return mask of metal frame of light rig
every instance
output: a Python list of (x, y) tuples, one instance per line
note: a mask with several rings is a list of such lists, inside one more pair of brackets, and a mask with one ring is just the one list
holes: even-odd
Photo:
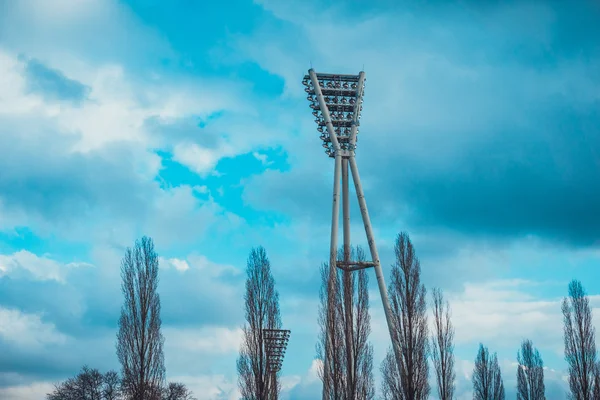
[(271, 372), (275, 373), (280, 371), (282, 366), (283, 360), (291, 332), (290, 330), (268, 329), (263, 329), (265, 347), (265, 351), (267, 358), (267, 369)]
[(277, 396), (276, 375), (281, 369), (290, 334), (290, 330), (272, 329), (264, 329), (262, 330), (264, 341), (264, 349), (266, 356), (266, 367), (268, 374), (267, 394), (265, 400), (276, 400)]
[[(348, 274), (354, 271), (370, 267), (374, 268), (393, 348), (400, 369), (401, 355), (398, 345), (394, 339), (393, 320), (384, 278), (355, 158), (357, 135), (359, 130), (365, 84), (365, 73), (361, 71), (358, 75), (318, 74), (311, 68), (303, 80), (305, 89), (325, 151), (328, 156), (335, 159), (333, 191), (331, 238), (330, 243), (330, 269), (333, 280), (338, 267)], [(351, 172), (354, 183), (372, 261), (366, 262), (354, 262), (350, 260), (350, 226), (348, 165)], [(340, 187), (340, 174), (342, 186), (344, 260), (337, 260)], [(324, 382), (323, 399), (328, 399), (326, 385), (330, 372), (324, 359)], [(352, 319), (347, 317), (346, 336), (350, 338), (347, 347), (352, 343)], [(329, 333), (327, 330), (325, 356), (327, 357), (330, 345)], [(354, 359), (350, 356), (349, 374), (353, 373)], [(348, 376), (353, 382), (355, 377)]]

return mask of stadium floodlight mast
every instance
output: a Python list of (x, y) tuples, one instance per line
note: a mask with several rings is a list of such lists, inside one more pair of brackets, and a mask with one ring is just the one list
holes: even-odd
[(268, 390), (270, 400), (276, 400), (277, 392), (275, 377), (277, 373), (281, 370), (285, 353), (290, 335), (290, 330), (272, 329), (263, 329), (264, 344), (267, 363), (267, 370), (269, 373), (269, 379)]
[[(303, 82), (316, 124), (327, 155), (335, 159), (333, 193), (331, 237), (330, 242), (330, 280), (336, 279), (338, 267), (346, 274), (362, 269), (374, 267), (392, 344), (398, 365), (400, 371), (401, 355), (393, 328), (393, 320), (384, 278), (355, 158), (356, 145), (360, 122), (365, 84), (365, 73), (361, 71), (358, 75), (318, 74), (311, 68), (304, 77)], [(350, 229), (348, 164), (352, 175), (372, 261), (360, 262), (350, 260)], [(340, 187), (340, 174), (342, 186), (344, 260), (337, 260)], [(324, 378), (323, 399), (329, 398), (328, 388), (329, 370), (324, 359)], [(350, 337), (347, 346), (351, 344), (353, 331), (351, 318), (347, 318), (346, 337)], [(325, 358), (329, 355), (331, 343), (328, 329), (326, 329)], [(354, 370), (354, 361), (350, 350), (348, 373), (352, 374)], [(353, 376), (349, 376), (353, 382)]]

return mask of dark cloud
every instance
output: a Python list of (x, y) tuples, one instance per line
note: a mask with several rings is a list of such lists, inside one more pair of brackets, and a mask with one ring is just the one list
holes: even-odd
[[(379, 57), (377, 64), (369, 65), (365, 108), (357, 157), (369, 208), (375, 226), (388, 227), (395, 224), (414, 231), (454, 231), (462, 235), (499, 240), (534, 235), (572, 246), (595, 246), (600, 237), (600, 218), (596, 210), (600, 195), (597, 185), (600, 177), (600, 100), (597, 95), (600, 85), (600, 41), (584, 32), (597, 32), (599, 28), (590, 15), (600, 16), (600, 9), (589, 2), (571, 8), (554, 2), (538, 3), (508, 3), (479, 6), (466, 2), (460, 7), (450, 7), (409, 18), (402, 14), (409, 27), (421, 21), (421, 29), (399, 41), (391, 34), (381, 44), (397, 49)], [(299, 162), (287, 173), (271, 172), (255, 178), (247, 184), (245, 199), (254, 206), (274, 209), (296, 218), (310, 217), (322, 221), (328, 221), (333, 163), (323, 166), (330, 174), (324, 176), (316, 165), (322, 161)], [(316, 146), (312, 153), (306, 153), (306, 160), (321, 156)], [(407, 27), (399, 24), (392, 30), (400, 36)], [(358, 50), (352, 59), (371, 54)], [(341, 57), (342, 46), (331, 55)]]
[(42, 95), (46, 100), (55, 101), (63, 101), (72, 103), (74, 105), (78, 105), (85, 101), (90, 91), (89, 87), (75, 80), (70, 79), (64, 75), (61, 71), (50, 68), (37, 60), (28, 60), (25, 71), (29, 91)]

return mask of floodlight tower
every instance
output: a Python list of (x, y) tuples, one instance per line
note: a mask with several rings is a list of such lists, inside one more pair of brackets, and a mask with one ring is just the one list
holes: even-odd
[[(393, 321), (383, 274), (355, 158), (356, 145), (361, 115), (365, 82), (365, 73), (361, 72), (357, 75), (318, 74), (311, 68), (303, 80), (310, 104), (326, 154), (335, 160), (333, 190), (332, 219), (330, 245), (330, 265), (331, 279), (335, 279), (338, 267), (346, 274), (362, 269), (374, 267), (388, 327), (397, 362), (400, 370), (400, 353), (393, 329)], [(372, 261), (360, 262), (350, 260), (350, 229), (348, 164), (353, 179)], [(342, 186), (344, 260), (337, 260), (340, 187), (340, 174)], [(323, 399), (327, 398), (326, 388), (330, 371), (324, 363), (324, 382)], [(328, 329), (326, 333), (325, 357), (328, 357), (328, 349), (331, 345)], [(351, 319), (346, 318), (349, 323), (346, 327), (347, 337), (351, 336), (353, 331)], [(352, 374), (354, 360), (350, 357), (349, 373)], [(351, 381), (355, 380), (350, 375)]]
[(268, 386), (269, 400), (276, 400), (277, 389), (275, 385), (275, 376), (281, 369), (290, 334), (290, 330), (270, 329), (263, 329), (264, 343), (267, 360), (267, 369), (269, 373), (269, 384)]

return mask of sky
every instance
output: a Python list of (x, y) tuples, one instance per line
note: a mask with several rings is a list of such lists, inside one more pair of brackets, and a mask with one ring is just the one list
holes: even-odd
[[(407, 2), (403, 1), (232, 0), (227, 2), (180, 0), (0, 0), (0, 398), (8, 400), (43, 399), (54, 383), (75, 375), (84, 364), (105, 371), (119, 368), (114, 348), (120, 305), (120, 262), (125, 250), (144, 234), (153, 238), (160, 258), (160, 290), (167, 379), (186, 383), (200, 400), (237, 400), (235, 359), (240, 345), (246, 260), (252, 247), (265, 246), (280, 295), (283, 325), (292, 332), (283, 368), (283, 400), (318, 399), (320, 388), (315, 361), (319, 268), (328, 255), (333, 163), (323, 152), (300, 80), (311, 66), (318, 72), (355, 74), (364, 69), (367, 79), (357, 160), (385, 275), (389, 277), (396, 234), (407, 231), (415, 245), (428, 295), (435, 286), (442, 289), (451, 306), (456, 335), (457, 398), (471, 399), (470, 377), (479, 342), (498, 354), (508, 398), (515, 397), (517, 351), (523, 338), (531, 339), (544, 357), (548, 400), (566, 399), (566, 365), (563, 355), (561, 303), (571, 279), (580, 279), (589, 295), (597, 327), (600, 322), (600, 211), (600, 27), (598, 2), (510, 1)], [(390, 342), (374, 276), (370, 285), (375, 378)], [(366, 245), (356, 201), (351, 202), (353, 244)]]

